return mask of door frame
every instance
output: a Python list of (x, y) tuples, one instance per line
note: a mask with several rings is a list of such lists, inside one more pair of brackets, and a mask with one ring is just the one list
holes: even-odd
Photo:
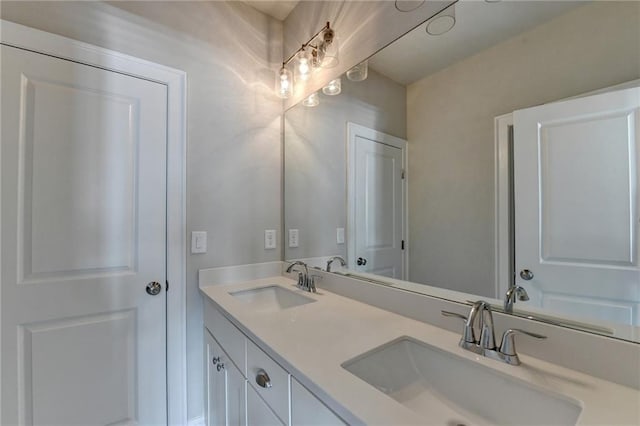
[(509, 113), (494, 118), (494, 136), (495, 140), (494, 151), (495, 156), (494, 185), (494, 198), (495, 206), (494, 229), (494, 272), (495, 280), (494, 287), (495, 293), (494, 297), (501, 300), (513, 281), (513, 259), (514, 253), (512, 245), (513, 238), (512, 231), (513, 218), (512, 205), (513, 201), (511, 155), (510, 149), (511, 131), (513, 124), (513, 113)]
[(167, 159), (172, 159), (167, 164), (167, 240), (166, 244), (167, 258), (166, 272), (171, 291), (167, 291), (167, 424), (187, 424), (186, 347), (186, 161), (186, 92), (187, 76), (186, 72), (117, 52), (0, 19), (0, 44), (44, 54), (163, 84), (167, 87)]
[[(408, 160), (408, 144), (406, 140), (351, 122), (347, 122), (347, 141), (346, 145), (347, 157), (347, 189), (346, 193), (347, 215), (347, 237), (355, 227), (356, 220), (354, 207), (356, 194), (354, 190), (356, 177), (355, 174), (355, 139), (357, 135), (376, 142), (382, 141), (382, 143), (400, 149), (402, 153), (402, 168), (404, 172), (404, 179), (402, 179), (402, 196), (403, 200), (402, 207), (403, 211), (402, 218), (402, 238), (405, 243), (405, 248), (402, 252), (402, 260), (404, 272), (400, 280), (408, 280), (409, 274), (409, 244), (407, 232), (408, 222), (408, 172), (407, 168)], [(349, 268), (354, 268), (355, 264), (355, 241), (351, 238), (347, 238), (347, 262)]]

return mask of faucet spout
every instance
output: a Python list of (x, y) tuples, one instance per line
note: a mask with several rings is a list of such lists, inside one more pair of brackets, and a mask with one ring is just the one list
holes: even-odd
[(310, 279), (307, 264), (304, 262), (299, 260), (291, 263), (286, 270), (287, 273), (291, 273), (297, 265), (304, 267), (304, 272), (299, 272), (298, 277), (298, 284), (297, 282), (298, 287), (304, 290), (309, 291), (315, 291), (315, 286), (312, 279)]
[(528, 301), (529, 297), (526, 291), (523, 287), (513, 285), (505, 292), (504, 311), (507, 313), (513, 313), (513, 306), (516, 302), (516, 297), (518, 301)]
[(331, 272), (331, 265), (333, 262), (333, 261), (337, 260), (340, 262), (340, 266), (344, 267), (346, 266), (346, 262), (342, 257), (338, 256), (332, 256), (327, 262), (326, 266), (326, 270), (327, 272)]

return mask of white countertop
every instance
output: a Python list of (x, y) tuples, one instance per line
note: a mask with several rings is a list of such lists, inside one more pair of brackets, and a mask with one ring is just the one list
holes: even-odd
[[(341, 367), (344, 362), (402, 336), (408, 336), (525, 381), (541, 389), (566, 396), (579, 402), (583, 407), (577, 425), (640, 425), (640, 391), (603, 380), (521, 354), (522, 366), (512, 366), (477, 355), (459, 348), (460, 335), (319, 289), (317, 295), (296, 289), (294, 280), (279, 276), (269, 278), (227, 285), (212, 285), (200, 289), (235, 324), (258, 345), (348, 421), (356, 418), (367, 424), (399, 425), (404, 424), (443, 424), (447, 420), (435, 413), (427, 419), (410, 410)], [(318, 301), (274, 312), (253, 312), (248, 304), (230, 295), (233, 291), (275, 285), (301, 293)], [(603, 360), (603, 367), (616, 360), (613, 353), (610, 359)]]

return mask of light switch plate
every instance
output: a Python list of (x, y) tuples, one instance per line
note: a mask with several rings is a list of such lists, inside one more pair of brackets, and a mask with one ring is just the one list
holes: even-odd
[(275, 249), (277, 245), (276, 242), (276, 230), (265, 230), (265, 249)]
[(207, 231), (193, 231), (191, 237), (191, 254), (199, 254), (207, 252)]
[(337, 228), (336, 241), (337, 244), (344, 244), (345, 242), (345, 228)]
[(289, 229), (289, 246), (290, 248), (294, 248), (299, 246), (299, 230), (297, 229)]

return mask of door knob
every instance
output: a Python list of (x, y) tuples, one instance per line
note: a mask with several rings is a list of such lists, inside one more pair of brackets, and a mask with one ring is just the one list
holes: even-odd
[(367, 264), (367, 260), (361, 257), (360, 256), (357, 260), (357, 265), (359, 266), (363, 266)]
[(534, 276), (533, 272), (527, 269), (524, 269), (520, 271), (520, 277), (524, 280), (528, 281), (532, 279)]
[(154, 281), (149, 283), (146, 287), (146, 292), (150, 295), (154, 296), (160, 293), (162, 289), (162, 285), (159, 283)]

